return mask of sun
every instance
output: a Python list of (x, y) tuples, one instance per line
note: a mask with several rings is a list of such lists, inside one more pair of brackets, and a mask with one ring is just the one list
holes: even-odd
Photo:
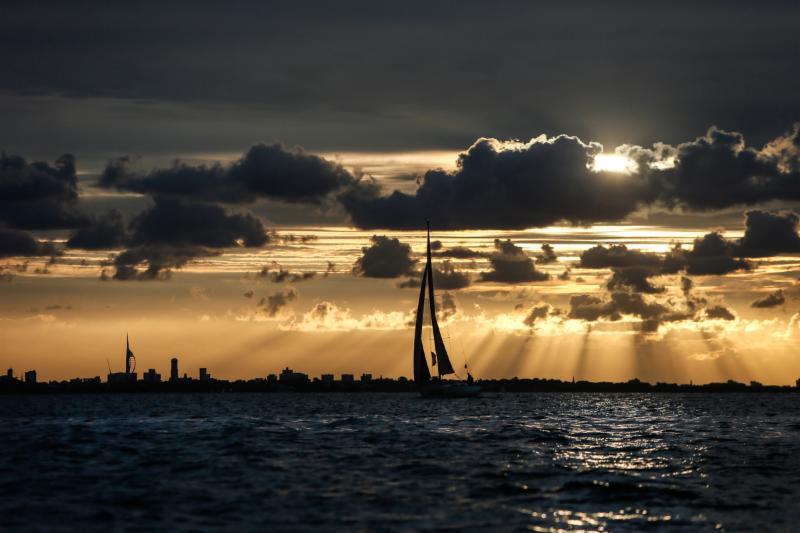
[(630, 174), (636, 170), (636, 163), (625, 155), (600, 153), (600, 154), (596, 155), (591, 165), (591, 169), (597, 172), (602, 172), (623, 173)]

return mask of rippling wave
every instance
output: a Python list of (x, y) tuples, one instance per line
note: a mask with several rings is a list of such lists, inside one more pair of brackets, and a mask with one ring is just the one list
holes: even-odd
[(0, 397), (0, 488), (0, 523), (4, 528), (56, 530), (95, 529), (222, 529), (297, 530), (309, 528), (360, 530), (642, 530), (794, 530), (800, 515), (800, 395), (505, 394), (474, 400), (432, 401), (405, 394), (274, 395), (193, 395)]

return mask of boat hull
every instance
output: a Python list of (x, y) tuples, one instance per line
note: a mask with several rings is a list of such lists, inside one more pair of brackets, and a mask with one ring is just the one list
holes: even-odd
[(481, 387), (477, 385), (457, 382), (452, 382), (448, 383), (436, 383), (428, 384), (420, 390), (422, 396), (428, 398), (470, 398), (479, 396), (482, 391)]

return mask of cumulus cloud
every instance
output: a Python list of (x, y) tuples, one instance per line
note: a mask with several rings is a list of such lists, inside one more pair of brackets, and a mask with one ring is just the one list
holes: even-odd
[(545, 319), (549, 314), (555, 314), (555, 310), (548, 304), (542, 304), (533, 307), (523, 320), (523, 322), (526, 326), (533, 327), (537, 321)]
[[(113, 261), (115, 268), (113, 279), (124, 281), (129, 280), (166, 280), (170, 278), (172, 270), (183, 267), (189, 261), (196, 258), (214, 255), (218, 253), (207, 248), (196, 246), (147, 245), (127, 249), (116, 256)], [(101, 279), (108, 279), (105, 271), (101, 275)]]
[(290, 149), (278, 144), (269, 145), (259, 144), (250, 148), (239, 160), (228, 166), (218, 164), (195, 166), (180, 162), (169, 168), (153, 170), (143, 174), (132, 172), (130, 158), (124, 157), (110, 161), (99, 180), (99, 186), (155, 195), (166, 195), (186, 197), (210, 201), (233, 202), (251, 202), (260, 197), (292, 202), (319, 203), (329, 194), (355, 181), (355, 177), (340, 165), (297, 149)]
[(720, 305), (709, 306), (709, 307), (705, 309), (705, 317), (709, 319), (716, 319), (729, 321), (731, 320), (735, 320), (736, 316), (731, 310), (724, 306)]
[(785, 303), (785, 298), (784, 291), (779, 289), (780, 290), (768, 294), (761, 298), (757, 299), (751, 303), (751, 307), (756, 308), (770, 308), (780, 306)]
[(535, 281), (543, 281), (549, 279), (548, 274), (535, 269), (533, 260), (518, 246), (514, 244), (509, 240), (494, 239), (495, 251), (489, 258), (491, 270), (481, 273), (481, 280), (505, 283), (519, 283)]
[(65, 245), (69, 248), (90, 249), (106, 249), (119, 247), (124, 245), (127, 237), (121, 214), (117, 210), (112, 210), (102, 216), (91, 218), (87, 225), (76, 230), (71, 236)]
[(314, 332), (337, 331), (350, 331), (367, 329), (376, 330), (395, 330), (406, 329), (414, 322), (412, 313), (374, 311), (359, 317), (354, 317), (350, 309), (340, 307), (331, 302), (323, 301), (315, 304), (312, 309), (297, 318), (293, 318), (280, 326), (282, 329)]
[(78, 195), (78, 183), (74, 157), (68, 153), (58, 158), (53, 166), (45, 162), (28, 162), (22, 157), (1, 153), (0, 158), (0, 221), (10, 228), (40, 230), (76, 227), (87, 220), (77, 212), (74, 205)]
[(269, 295), (268, 295), (265, 301), (260, 302), (268, 316), (275, 317), (280, 310), (291, 302), (297, 298), (297, 291), (292, 288), (286, 288)]
[(602, 318), (612, 321), (620, 320), (625, 315), (642, 318), (642, 329), (646, 331), (655, 331), (660, 323), (667, 321), (679, 321), (691, 318), (691, 314), (658, 302), (648, 301), (640, 293), (613, 292), (608, 300), (590, 294), (575, 295), (570, 298), (570, 309), (568, 313), (569, 318), (591, 321), (596, 321)]
[(557, 256), (555, 252), (553, 247), (549, 244), (546, 243), (541, 245), (542, 253), (536, 256), (536, 263), (541, 264), (549, 264), (557, 261)]
[(166, 197), (155, 197), (153, 206), (139, 214), (131, 223), (132, 232), (131, 241), (134, 245), (164, 244), (190, 246), (205, 246), (219, 248), (236, 246), (240, 243), (249, 247), (261, 246), (267, 242), (268, 236), (260, 220), (249, 214), (227, 214), (223, 208), (213, 204), (201, 203)]
[(642, 267), (661, 267), (662, 259), (658, 254), (641, 252), (636, 250), (629, 250), (625, 244), (613, 244), (607, 247), (603, 245), (597, 245), (586, 250), (580, 256), (579, 266), (592, 269), (603, 268), (619, 268), (635, 266)]
[(746, 213), (746, 221), (745, 234), (738, 243), (737, 254), (744, 257), (764, 257), (777, 255), (783, 253), (793, 253), (800, 252), (800, 237), (798, 233), (798, 217), (795, 213), (787, 212), (770, 213), (760, 210), (751, 210)]
[(438, 227), (449, 229), (523, 228), (548, 225), (561, 221), (577, 224), (618, 221), (644, 205), (662, 205), (669, 208), (684, 207), (695, 210), (711, 210), (775, 200), (800, 200), (800, 170), (797, 139), (799, 126), (795, 126), (790, 134), (773, 140), (760, 150), (747, 146), (742, 134), (711, 127), (705, 134), (692, 141), (673, 146), (657, 143), (650, 148), (629, 145), (617, 148), (618, 153), (631, 159), (638, 171), (629, 173), (614, 173), (592, 170), (594, 157), (604, 149), (600, 144), (565, 135), (550, 138), (542, 136), (523, 142), (481, 138), (459, 156), (456, 171), (431, 170), (425, 173), (416, 192), (410, 195), (397, 190), (385, 196), (375, 182), (361, 180), (346, 188), (339, 198), (355, 224), (362, 228), (414, 229), (421, 227), (421, 221), (430, 216)]
[(306, 281), (315, 277), (316, 273), (312, 271), (304, 272), (293, 272), (283, 269), (279, 266), (273, 270), (269, 266), (264, 266), (258, 274), (256, 274), (257, 278), (262, 278), (274, 283), (290, 283)]
[(447, 257), (455, 259), (474, 259), (486, 257), (486, 253), (474, 250), (461, 246), (456, 246), (451, 248), (436, 251), (432, 255), (440, 257)]
[[(655, 147), (655, 151), (631, 151), (640, 162), (643, 175), (650, 181), (656, 198), (662, 203), (668, 206), (682, 205), (697, 210), (719, 209), (737, 205), (749, 205), (775, 199), (800, 199), (800, 187), (797, 170), (787, 169), (771, 148), (762, 151), (747, 146), (743, 134), (736, 132), (728, 132), (712, 126), (705, 135), (667, 150), (661, 145)], [(663, 158), (665, 151), (674, 162), (673, 166), (645, 165)]]
[[(471, 278), (467, 273), (458, 271), (452, 263), (448, 260), (446, 260), (439, 265), (433, 265), (433, 271), (434, 285), (437, 289), (448, 290), (456, 290), (465, 288), (471, 285)], [(412, 277), (402, 282), (398, 286), (401, 288), (407, 288), (420, 287), (422, 272), (418, 272)]]
[(468, 274), (457, 270), (449, 260), (445, 260), (440, 266), (434, 266), (434, 281), (436, 287), (445, 290), (456, 290), (468, 287), (472, 283)]
[(661, 292), (662, 289), (651, 284), (647, 278), (667, 274), (672, 274), (683, 271), (691, 275), (721, 275), (740, 270), (750, 269), (752, 265), (741, 257), (741, 249), (739, 242), (727, 239), (720, 233), (715, 231), (695, 239), (691, 249), (687, 250), (679, 245), (674, 246), (668, 253), (662, 255), (629, 249), (622, 244), (608, 246), (598, 245), (591, 248), (581, 254), (579, 265), (584, 268), (611, 268), (615, 273), (609, 281), (609, 289), (629, 287), (645, 293)]
[[(115, 272), (112, 278), (118, 280), (142, 280), (169, 279), (173, 270), (183, 267), (190, 259), (219, 254), (219, 248), (239, 246), (256, 247), (268, 242), (268, 235), (260, 221), (250, 214), (227, 214), (223, 208), (216, 205), (168, 197), (155, 197), (153, 206), (143, 211), (131, 221), (130, 248), (117, 255), (114, 259)], [(94, 231), (85, 238), (89, 245), (98, 232)], [(115, 224), (115, 216), (106, 223)], [(101, 279), (107, 279), (107, 274), (103, 273)]]
[(370, 238), (372, 243), (369, 247), (362, 247), (362, 256), (358, 258), (352, 272), (365, 277), (382, 278), (395, 278), (412, 273), (415, 261), (411, 256), (411, 249), (409, 245), (401, 242), (396, 238), (374, 235)]
[(0, 228), (0, 257), (25, 256), (53, 256), (59, 253), (59, 252), (52, 243), (41, 243), (36, 239), (26, 232), (17, 230)]
[(408, 194), (396, 191), (384, 197), (377, 185), (362, 180), (341, 194), (340, 200), (358, 228), (418, 229), (426, 217), (430, 217), (437, 227), (445, 229), (496, 228), (522, 228), (547, 225), (563, 220), (579, 223), (621, 219), (633, 211), (648, 194), (646, 181), (634, 176), (624, 176), (592, 171), (589, 167), (595, 155), (603, 151), (599, 143), (585, 143), (576, 137), (562, 135), (552, 138), (541, 136), (524, 143), (481, 138), (459, 156), (455, 173), (432, 169), (425, 173), (415, 194)]
[(443, 292), (441, 298), (437, 306), (439, 316), (438, 318), (443, 322), (455, 315), (457, 311), (457, 306), (454, 296), (448, 292)]
[(736, 271), (750, 269), (751, 265), (745, 260), (738, 257), (736, 243), (727, 239), (718, 232), (712, 232), (694, 240), (693, 247), (690, 251), (683, 251), (677, 246), (668, 257), (677, 262), (685, 261), (685, 271), (691, 275), (721, 275)]
[(611, 277), (606, 284), (609, 291), (626, 290), (648, 294), (663, 293), (666, 289), (662, 286), (656, 286), (652, 284), (648, 278), (658, 274), (659, 272), (650, 267), (642, 266), (631, 266), (622, 268), (615, 268)]

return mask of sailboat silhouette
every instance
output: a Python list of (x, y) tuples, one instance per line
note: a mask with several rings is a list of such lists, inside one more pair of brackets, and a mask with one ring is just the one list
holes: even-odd
[[(451, 362), (438, 325), (436, 314), (430, 234), (430, 221), (426, 219), (427, 231), (427, 257), (425, 269), (422, 278), (414, 332), (414, 355), (413, 363), (415, 384), (423, 396), (430, 397), (473, 397), (479, 395), (481, 391), (481, 387), (468, 382), (457, 380), (442, 380), (443, 376), (456, 374)], [(426, 288), (428, 293), (434, 350), (431, 354), (431, 362), (437, 369), (437, 377), (432, 378), (427, 362), (422, 337)]]

